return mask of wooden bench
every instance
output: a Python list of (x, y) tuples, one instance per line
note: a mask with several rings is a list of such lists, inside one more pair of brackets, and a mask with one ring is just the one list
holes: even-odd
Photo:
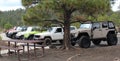
[[(42, 55), (43, 57), (45, 52), (44, 47), (46, 47), (46, 45), (40, 44), (35, 44), (37, 45), (33, 44), (31, 44), (28, 46), (34, 47), (35, 56), (36, 56), (36, 52), (35, 48), (36, 50), (35, 45), (37, 47), (41, 47), (42, 49)], [(25, 46), (27, 46), (27, 44), (23, 44), (20, 46), (23, 46), (23, 54), (25, 51)]]
[[(40, 42), (44, 42), (41, 40), (1, 40), (7, 42), (8, 42), (8, 46), (12, 46), (10, 44), (12, 41), (14, 44), (14, 46), (17, 47), (17, 43), (22, 43), (27, 44), (27, 52), (28, 54), (27, 53), (28, 59), (29, 61), (30, 59), (30, 53), (29, 48), (29, 44), (32, 44), (30, 43), (34, 44), (34, 48), (36, 48), (36, 44)], [(21, 49), (19, 50), (18, 48), (18, 50), (16, 49), (17, 48), (13, 49), (14, 47), (10, 48), (9, 47), (6, 49), (10, 50), (10, 49), (14, 50), (18, 51), (18, 56), (19, 61), (20, 61), (19, 52)], [(41, 52), (43, 52), (42, 57), (44, 54), (44, 46), (41, 46), (43, 51)], [(34, 49), (35, 57), (36, 55), (36, 49)], [(22, 48), (23, 51), (25, 49), (23, 48)], [(20, 46), (21, 46), (21, 45), (20, 44)], [(1, 48), (2, 48), (2, 47), (1, 46)], [(23, 52), (24, 54), (24, 51)]]
[[(3, 46), (0, 46), (0, 55), (2, 56), (1, 50), (3, 49), (14, 50), (16, 51), (14, 52), (18, 51), (17, 52), (18, 61), (21, 61), (20, 57), (19, 53), (20, 55), (20, 50), (24, 50), (23, 49), (16, 47)], [(9, 55), (11, 54), (9, 53), (8, 53)]]

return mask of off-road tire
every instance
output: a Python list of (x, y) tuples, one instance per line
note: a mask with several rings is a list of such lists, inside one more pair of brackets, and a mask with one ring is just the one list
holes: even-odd
[(95, 45), (100, 45), (101, 41), (102, 40), (94, 40), (91, 42)]
[(63, 44), (63, 40), (59, 40), (59, 42), (62, 46)]
[(33, 40), (33, 36), (32, 35), (27, 38), (29, 40)]
[(81, 36), (78, 42), (79, 46), (80, 47), (85, 48), (89, 48), (91, 44), (91, 42), (88, 36)]
[(71, 45), (74, 46), (76, 45), (76, 38), (72, 38), (71, 41)]
[(44, 40), (46, 45), (51, 45), (51, 41), (52, 42), (51, 38), (45, 38)]
[(24, 39), (24, 36), (22, 34), (19, 39), (22, 40)]
[(116, 45), (118, 41), (117, 36), (114, 34), (108, 34), (107, 38), (107, 42), (109, 46)]
[(13, 34), (11, 38), (13, 39), (17, 38), (16, 37), (15, 38), (16, 34)]
[(77, 44), (75, 43), (71, 43), (72, 46), (75, 46)]

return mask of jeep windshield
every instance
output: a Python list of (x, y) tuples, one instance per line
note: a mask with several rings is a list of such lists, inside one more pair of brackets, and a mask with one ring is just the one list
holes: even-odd
[(27, 27), (23, 27), (25, 26), (21, 27), (20, 26), (15, 29), (18, 31), (26, 31), (27, 29)]
[(50, 32), (54, 29), (51, 27), (52, 28), (48, 28), (47, 31)]
[(81, 24), (80, 27), (80, 29), (88, 29), (92, 27), (92, 24)]

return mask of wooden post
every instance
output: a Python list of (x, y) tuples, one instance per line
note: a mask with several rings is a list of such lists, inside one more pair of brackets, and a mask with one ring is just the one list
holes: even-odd
[[(8, 49), (8, 54), (10, 57), (10, 49)], [(10, 48), (10, 41), (8, 41), (8, 45)]]
[(25, 52), (25, 46), (23, 45), (22, 44), (23, 48), (23, 55)]
[(28, 61), (29, 61), (30, 57), (29, 54), (30, 56), (29, 47), (29, 43), (27, 43), (27, 47), (28, 55)]
[(34, 42), (34, 52), (36, 58), (36, 44)]
[(42, 46), (42, 55), (43, 57), (45, 52), (44, 51), (44, 46)]
[(20, 50), (17, 50), (18, 61), (21, 61), (20, 56)]
[(0, 57), (2, 57), (1, 47), (0, 50)]
[[(16, 48), (17, 47), (17, 43), (15, 41), (15, 46), (14, 47)], [(15, 54), (16, 54), (16, 50), (15, 50)]]

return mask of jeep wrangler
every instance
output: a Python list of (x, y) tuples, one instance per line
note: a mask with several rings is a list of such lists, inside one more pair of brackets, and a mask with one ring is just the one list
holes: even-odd
[(116, 45), (118, 40), (117, 37), (117, 31), (116, 31), (114, 23), (111, 21), (106, 21), (104, 22), (89, 22), (83, 23), (81, 24), (79, 29), (75, 30), (74, 35), (74, 37), (76, 41), (76, 44), (77, 42), (79, 46), (83, 48), (89, 48), (91, 44), (91, 40), (94, 45), (98, 45), (102, 42), (100, 41), (106, 41), (109, 46)]

